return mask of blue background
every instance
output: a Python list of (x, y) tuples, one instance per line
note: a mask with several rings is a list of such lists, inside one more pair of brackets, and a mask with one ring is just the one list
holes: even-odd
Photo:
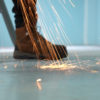
[[(39, 18), (37, 27), (38, 26), (41, 26), (41, 31), (39, 32), (50, 41), (56, 43), (56, 44), (73, 45), (99, 45), (100, 43), (100, 0), (72, 0), (72, 1), (75, 5), (75, 7), (74, 8), (72, 4), (71, 6), (70, 0), (38, 0), (37, 6), (38, 14)], [(0, 47), (12, 47), (13, 45), (9, 36), (9, 34), (2, 16), (2, 14), (0, 14)], [(10, 16), (14, 27), (15, 29), (14, 17), (14, 13), (13, 15), (12, 10), (13, 4), (11, 0), (5, 0), (6, 5)], [(40, 5), (42, 12), (40, 10), (39, 5)], [(58, 31), (57, 33), (57, 31), (55, 27), (57, 27)], [(60, 17), (61, 23), (59, 20)], [(59, 26), (59, 25), (61, 25), (60, 29)], [(62, 32), (63, 30), (64, 32), (64, 33)], [(58, 18), (57, 16), (58, 14)], [(61, 29), (62, 27), (62, 31)], [(68, 40), (67, 38), (68, 36)]]

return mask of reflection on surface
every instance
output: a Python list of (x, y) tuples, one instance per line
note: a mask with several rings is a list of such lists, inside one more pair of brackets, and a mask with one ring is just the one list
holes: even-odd
[(46, 65), (40, 66), (40, 68), (46, 70), (46, 69), (51, 70), (68, 70), (73, 69), (78, 67), (70, 64), (49, 64), (51, 65)]
[(100, 66), (99, 61), (100, 63), (100, 57), (94, 56), (89, 57), (91, 56), (86, 57), (86, 56), (79, 57), (80, 64), (79, 66), (79, 62), (76, 59), (76, 57), (71, 57), (69, 60), (65, 59), (61, 60), (63, 61), (55, 62), (49, 61), (25, 60), (16, 60), (12, 58), (12, 56), (5, 57), (7, 56), (5, 53), (5, 56), (0, 56), (0, 100), (67, 100), (65, 99), (72, 100), (96, 100), (94, 99), (99, 100), (98, 98), (100, 98)]

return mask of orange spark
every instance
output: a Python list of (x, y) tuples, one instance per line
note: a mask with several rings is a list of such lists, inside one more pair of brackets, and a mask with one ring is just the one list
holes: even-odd
[(44, 66), (46, 65), (42, 66), (40, 66), (40, 69), (44, 69), (44, 70), (48, 69), (53, 70), (69, 70), (77, 68), (77, 66), (69, 64), (52, 64), (48, 65)]
[(14, 64), (14, 68), (17, 68), (17, 64)]
[(42, 88), (42, 83), (41, 85), (42, 79), (38, 79), (36, 80), (36, 84), (38, 88), (38, 90), (40, 90), (41, 92)]

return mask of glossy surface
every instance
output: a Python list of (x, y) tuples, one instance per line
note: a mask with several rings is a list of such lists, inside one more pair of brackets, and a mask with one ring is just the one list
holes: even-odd
[[(76, 59), (76, 57), (70, 57), (70, 61), (67, 59), (63, 59), (63, 64), (60, 60), (60, 64), (58, 68), (57, 67), (54, 63), (55, 62), (47, 61), (27, 60), (16, 60), (12, 58), (12, 54), (0, 54), (0, 100), (100, 100), (100, 57), (98, 56), (91, 56), (89, 55), (85, 56), (81, 56)], [(45, 65), (45, 69), (44, 67)], [(62, 69), (63, 67), (63, 71)]]

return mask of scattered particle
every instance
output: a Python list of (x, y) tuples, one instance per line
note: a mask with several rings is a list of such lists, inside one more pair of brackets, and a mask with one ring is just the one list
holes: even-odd
[(95, 63), (98, 65), (100, 65), (100, 61)]
[(42, 78), (41, 80), (40, 78), (36, 80), (36, 84), (39, 91), (40, 90), (41, 92), (42, 88), (42, 82), (41, 84), (42, 80)]
[(37, 82), (41, 82), (43, 80), (41, 79), (37, 79)]
[(95, 70), (92, 70), (91, 73), (95, 73), (94, 74), (99, 72)]
[(4, 69), (7, 69), (9, 67), (6, 65), (5, 64)]
[(73, 4), (72, 0), (69, 0), (69, 1), (72, 6), (72, 7), (76, 7), (74, 3)]
[(8, 56), (5, 57), (8, 59)]
[(14, 68), (17, 68), (17, 64), (14, 64)]

